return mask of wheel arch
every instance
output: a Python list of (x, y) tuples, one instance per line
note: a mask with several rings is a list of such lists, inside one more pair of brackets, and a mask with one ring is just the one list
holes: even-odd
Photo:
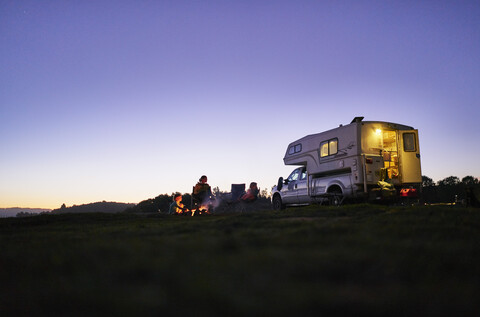
[(343, 184), (335, 182), (335, 183), (330, 184), (327, 188), (327, 193), (340, 192), (342, 194), (344, 194), (345, 190), (345, 186), (344, 188)]

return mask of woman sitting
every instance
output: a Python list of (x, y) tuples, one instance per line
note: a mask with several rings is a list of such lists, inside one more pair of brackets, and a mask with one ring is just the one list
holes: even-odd
[(240, 197), (240, 200), (246, 202), (251, 202), (255, 201), (258, 197), (259, 191), (256, 182), (252, 182), (251, 184), (250, 182), (250, 186), (246, 193)]

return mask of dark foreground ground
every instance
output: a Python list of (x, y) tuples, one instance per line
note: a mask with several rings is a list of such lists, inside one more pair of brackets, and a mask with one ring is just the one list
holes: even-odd
[(27, 218), (0, 219), (0, 316), (60, 315), (64, 316), (117, 315), (159, 316), (163, 315), (280, 316), (336, 316), (354, 315), (377, 316), (474, 316), (480, 314), (480, 210), (448, 206), (410, 207), (390, 207), (366, 205), (353, 205), (336, 208), (314, 206), (277, 212), (270, 211), (190, 217), (156, 215), (142, 216), (127, 214), (82, 214), (46, 215)]

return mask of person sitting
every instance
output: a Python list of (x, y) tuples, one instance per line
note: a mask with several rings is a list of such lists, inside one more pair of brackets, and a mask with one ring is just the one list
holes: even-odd
[(214, 199), (214, 197), (212, 193), (210, 185), (207, 182), (207, 176), (203, 175), (202, 175), (197, 184), (194, 186), (193, 191), (192, 198), (194, 206), (203, 205), (209, 205)]
[(256, 182), (251, 182), (249, 188), (245, 194), (240, 197), (240, 201), (247, 202), (252, 202), (256, 200), (258, 198), (259, 190)]
[(175, 214), (183, 214), (189, 211), (188, 210), (181, 202), (182, 200), (182, 196), (180, 193), (176, 193), (173, 198), (173, 202), (170, 205), (168, 214), (169, 213), (170, 215)]

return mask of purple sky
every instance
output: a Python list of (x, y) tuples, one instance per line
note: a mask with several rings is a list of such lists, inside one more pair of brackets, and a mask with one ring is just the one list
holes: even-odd
[(364, 116), (366, 120), (390, 121), (410, 125), (419, 130), (423, 173), (437, 181), (451, 175), (480, 177), (480, 122), (480, 1), (36, 1), (16, 1), (0, 2), (0, 207), (32, 207), (55, 208), (104, 200), (135, 203), (164, 193), (189, 192), (202, 174), (207, 174), (211, 185), (228, 192), (232, 183), (258, 182), (260, 187), (270, 189), (280, 176), (287, 176), (292, 167), (284, 167), (282, 159), (288, 143), (298, 138), (349, 123), (356, 116)]

